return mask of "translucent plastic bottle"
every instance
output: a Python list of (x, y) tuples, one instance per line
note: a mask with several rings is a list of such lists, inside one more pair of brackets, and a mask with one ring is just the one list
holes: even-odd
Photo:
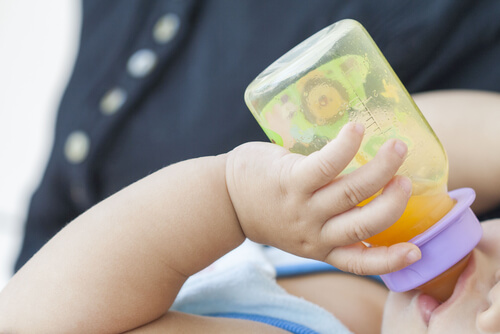
[[(465, 266), (467, 255), (480, 239), (480, 227), (477, 220), (468, 207), (474, 198), (473, 190), (466, 190), (467, 196), (459, 194), (461, 205), (456, 205), (458, 196), (450, 196), (447, 191), (448, 165), (446, 153), (433, 131), (398, 78), (365, 29), (355, 20), (343, 20), (323, 29), (288, 52), (263, 71), (246, 89), (245, 98), (248, 107), (271, 141), (280, 145), (295, 153), (309, 154), (319, 149), (336, 137), (342, 127), (348, 122), (359, 122), (365, 125), (365, 136), (358, 153), (343, 173), (349, 173), (370, 161), (384, 142), (391, 138), (399, 138), (408, 145), (408, 156), (397, 173), (410, 177), (413, 185), (413, 191), (404, 214), (395, 224), (386, 230), (366, 240), (367, 245), (375, 246), (390, 245), (405, 241), (424, 240), (426, 244), (435, 244), (439, 238), (435, 238), (436, 231), (447, 230), (449, 225), (457, 225), (445, 218), (454, 210), (459, 210), (461, 219), (465, 214), (476, 231), (473, 240), (466, 243), (458, 253), (441, 260), (441, 265), (428, 263), (432, 273), (424, 274), (419, 270), (416, 275), (421, 278), (407, 277), (416, 268), (382, 277), (388, 286), (395, 291), (405, 291), (425, 284), (426, 292), (441, 300), (448, 298), (459, 275)], [(423, 259), (417, 263), (424, 266), (428, 261), (435, 262), (436, 253), (429, 254), (433, 259), (426, 259), (423, 251)], [(443, 223), (446, 227), (430, 228)], [(371, 198), (360, 204), (366, 204)]]

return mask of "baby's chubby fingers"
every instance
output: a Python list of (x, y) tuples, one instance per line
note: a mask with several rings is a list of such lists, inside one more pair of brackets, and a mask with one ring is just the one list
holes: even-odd
[(321, 230), (321, 239), (324, 244), (335, 246), (343, 246), (351, 244), (367, 239), (372, 236), (383, 231), (388, 228), (400, 218), (404, 211), (411, 194), (411, 181), (407, 178), (403, 176), (396, 176), (386, 185), (382, 193), (369, 203), (361, 207), (356, 207), (341, 214), (333, 216), (323, 226)]
[(393, 245), (389, 247), (376, 247), (370, 248), (365, 246), (361, 243), (357, 243), (349, 246), (338, 247), (332, 250), (326, 257), (325, 262), (329, 263), (338, 268), (344, 271), (360, 275), (380, 275), (385, 274), (399, 270), (417, 261), (421, 258), (421, 253), (419, 249), (416, 245), (409, 243), (401, 243)]
[(324, 187), (315, 193), (311, 203), (317, 210), (321, 210), (329, 215), (334, 215), (350, 209), (376, 193), (385, 186), (393, 177), (404, 161), (407, 151), (407, 147), (405, 143), (400, 140), (394, 139), (390, 139), (381, 147), (374, 158), (368, 163), (349, 174), (340, 177), (326, 187)]
[(357, 123), (347, 123), (342, 129), (337, 137), (322, 148), (322, 149), (311, 154), (294, 166), (294, 178), (301, 191), (305, 193), (312, 193), (329, 183), (344, 170), (354, 157), (359, 149), (361, 144), (364, 132), (364, 125)]

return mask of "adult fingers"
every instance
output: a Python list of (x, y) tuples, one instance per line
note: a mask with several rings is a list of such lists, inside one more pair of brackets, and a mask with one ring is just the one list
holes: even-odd
[(350, 162), (354, 157), (359, 149), (363, 137), (364, 129), (363, 125), (356, 123), (347, 123), (342, 129), (337, 137), (318, 151), (314, 152), (299, 162), (294, 167), (294, 175), (297, 185), (306, 193), (311, 193), (331, 182)]
[(411, 193), (411, 181), (407, 178), (403, 176), (396, 176), (387, 184), (382, 193), (369, 203), (362, 207), (356, 207), (339, 215), (330, 218), (323, 226), (321, 230), (321, 239), (324, 245), (330, 245), (334, 247), (349, 245), (366, 239), (388, 228), (400, 218), (404, 211)]
[(402, 141), (394, 139), (389, 139), (378, 151), (374, 159), (353, 172), (337, 179), (332, 184), (317, 191), (312, 199), (312, 204), (316, 210), (332, 215), (338, 213), (343, 212), (357, 205), (366, 199), (372, 196), (385, 186), (395, 174), (404, 161), (407, 151), (407, 146)]
[(385, 274), (399, 270), (417, 261), (421, 258), (421, 253), (419, 249), (416, 245), (409, 243), (401, 243), (393, 245), (389, 247), (373, 247), (371, 248), (364, 246), (361, 242), (353, 245), (335, 248), (327, 255), (325, 262), (329, 263), (344, 271), (360, 275), (380, 275)]

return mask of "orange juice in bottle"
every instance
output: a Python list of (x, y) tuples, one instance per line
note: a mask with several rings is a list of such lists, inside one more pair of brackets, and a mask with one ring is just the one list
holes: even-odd
[[(336, 137), (342, 127), (349, 122), (364, 123), (365, 135), (359, 151), (343, 173), (349, 173), (371, 160), (384, 142), (391, 138), (402, 139), (408, 146), (407, 158), (397, 173), (409, 177), (413, 183), (412, 195), (401, 218), (388, 229), (366, 240), (370, 246), (386, 246), (405, 241), (418, 242), (423, 254), (417, 265), (382, 277), (391, 290), (404, 291), (418, 287), (434, 279), (426, 288), (426, 293), (431, 294), (436, 290), (436, 298), (446, 299), (463, 266), (459, 265), (480, 239), (480, 230), (474, 215), (469, 213), (470, 196), (449, 196), (447, 191), (448, 163), (446, 154), (439, 140), (386, 60), (364, 28), (355, 20), (343, 20), (323, 29), (288, 52), (263, 71), (248, 87), (245, 93), (246, 104), (271, 141), (284, 147), (290, 151), (307, 155), (317, 150)], [(475, 232), (468, 242), (460, 240), (461, 247), (452, 247), (455, 253), (446, 255), (436, 262), (435, 252), (442, 252), (440, 248), (448, 242), (440, 236), (457, 229), (455, 222), (457, 209), (460, 217), (467, 216), (466, 220)], [(447, 293), (442, 293), (442, 286), (448, 286)], [(367, 204), (372, 197), (359, 205)]]
[[(446, 187), (444, 184), (444, 190), (430, 188), (426, 191), (420, 192), (411, 196), (408, 202), (405, 210), (401, 217), (392, 226), (380, 233), (366, 240), (367, 243), (374, 246), (389, 246), (401, 242), (408, 241), (425, 231), (446, 215), (455, 205), (455, 201), (451, 199), (446, 191)], [(364, 205), (369, 202), (372, 198), (370, 198), (359, 204)], [(416, 187), (417, 182), (413, 182), (414, 187)]]

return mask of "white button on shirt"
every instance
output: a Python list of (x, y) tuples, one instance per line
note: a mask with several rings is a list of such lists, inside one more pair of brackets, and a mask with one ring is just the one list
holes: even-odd
[(99, 105), (101, 112), (106, 115), (111, 115), (117, 112), (125, 102), (127, 98), (127, 94), (125, 90), (121, 88), (116, 87), (108, 91), (102, 98)]
[(78, 130), (71, 133), (68, 137), (65, 144), (64, 151), (65, 156), (67, 160), (71, 163), (76, 164), (80, 163), (85, 160), (88, 154), (90, 146), (90, 140), (87, 134), (82, 131)]
[(153, 70), (156, 65), (157, 61), (157, 56), (152, 50), (148, 49), (142, 49), (135, 52), (129, 59), (127, 63), (127, 70), (130, 75), (135, 78), (141, 78), (147, 75)]
[(180, 25), (180, 20), (177, 15), (172, 13), (168, 13), (160, 18), (155, 25), (153, 29), (153, 37), (155, 41), (159, 44), (165, 44), (172, 40), (176, 35), (179, 29)]

